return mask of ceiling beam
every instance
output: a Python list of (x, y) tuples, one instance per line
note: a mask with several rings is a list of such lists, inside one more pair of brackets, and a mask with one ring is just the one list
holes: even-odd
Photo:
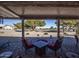
[(11, 9), (6, 6), (2, 6), (2, 7), (11, 12), (19, 17), (19, 15), (15, 12), (11, 10)]
[(23, 19), (23, 18), (26, 19), (46, 19), (44, 20), (49, 19), (59, 19), (57, 18), (64, 19), (76, 19), (74, 20), (79, 19), (79, 16), (69, 16), (63, 15), (65, 16), (61, 15), (60, 16), (58, 15), (27, 15), (25, 16), (20, 16), (21, 18), (15, 17), (2, 17), (5, 19)]
[[(19, 16), (10, 11), (5, 8), (1, 6), (0, 5), (0, 9), (5, 12), (9, 14), (14, 17), (19, 17)], [(1, 14), (3, 15), (2, 12)], [(4, 15), (3, 17), (5, 17)]]
[(0, 1), (0, 5), (11, 6), (29, 6), (27, 5), (31, 6), (29, 5), (34, 6), (46, 6), (59, 7), (79, 7), (79, 1)]

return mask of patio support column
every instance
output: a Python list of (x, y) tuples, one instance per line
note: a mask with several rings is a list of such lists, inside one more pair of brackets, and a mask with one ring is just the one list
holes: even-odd
[[(25, 40), (24, 32), (25, 34), (24, 29), (24, 19), (26, 19), (22, 16), (21, 15), (22, 23), (22, 40)], [(24, 15), (25, 8), (23, 6), (22, 9), (22, 15)]]
[(0, 19), (0, 25), (1, 23), (1, 17)]
[[(57, 21), (57, 36), (59, 40), (60, 37), (60, 18), (58, 16)], [(60, 9), (59, 8), (57, 9), (58, 15), (60, 15)]]
[(2, 16), (1, 21), (2, 25), (4, 23), (3, 18)]
[(2, 17), (0, 12), (0, 24), (3, 24), (4, 23), (3, 19), (4, 21), (3, 17), (3, 15)]
[(57, 24), (57, 37), (60, 38), (60, 19), (58, 17)]
[(24, 35), (24, 19), (22, 19), (22, 40), (23, 40), (25, 36)]
[(0, 18), (0, 24), (3, 24), (3, 18)]

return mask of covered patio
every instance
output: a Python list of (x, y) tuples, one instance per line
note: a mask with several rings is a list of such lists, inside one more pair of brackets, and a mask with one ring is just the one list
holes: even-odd
[[(1, 36), (0, 39), (1, 43), (3, 41), (9, 41), (9, 47), (4, 50), (9, 51), (7, 50), (12, 51), (13, 51), (13, 55), (12, 57), (16, 58), (21, 57), (26, 58), (24, 57), (28, 58), (26, 57), (33, 58), (41, 57), (48, 58), (52, 58), (56, 57), (57, 59), (57, 57), (62, 58), (69, 57), (65, 54), (68, 52), (72, 52), (76, 54), (74, 55), (78, 55), (76, 56), (77, 57), (71, 56), (75, 58), (79, 57), (79, 37), (78, 39), (79, 35), (78, 37), (79, 34), (77, 34), (74, 36), (61, 36), (60, 33), (60, 20), (65, 19), (76, 19), (78, 22), (79, 16), (79, 2), (67, 2), (63, 1), (59, 2), (55, 1), (51, 2), (52, 1), (47, 2), (37, 1), (25, 1), (27, 2), (23, 1), (25, 2), (15, 1), (17, 2), (12, 3), (14, 2), (0, 2), (0, 20), (2, 20), (1, 22), (3, 25), (3, 19), (18, 19), (22, 21), (22, 36), (20, 37), (9, 37)], [(26, 19), (56, 19), (57, 21), (57, 37), (38, 37), (40, 38), (34, 37), (25, 37), (24, 26), (24, 20)], [(36, 48), (35, 44), (33, 44), (37, 41), (40, 41), (36, 39), (44, 39), (42, 40), (46, 39), (47, 43), (48, 42), (45, 47), (45, 54), (46, 55), (42, 56), (36, 54), (36, 50), (40, 50), (42, 51), (44, 49), (39, 48), (41, 49)], [(54, 45), (56, 41), (56, 40), (60, 40), (60, 41), (62, 40), (63, 41), (60, 48), (62, 48), (57, 51), (59, 52), (53, 53), (56, 51), (53, 51), (47, 47), (49, 42), (52, 46), (52, 41)], [(27, 47), (27, 46), (26, 46), (23, 48), (25, 41), (27, 41), (27, 43), (31, 43), (33, 46), (34, 47), (30, 49), (27, 48), (25, 50), (24, 48)], [(39, 51), (38, 52), (38, 54), (41, 54), (43, 53), (39, 53)], [(32, 45), (28, 46), (29, 47), (30, 48), (31, 46)], [(14, 41), (12, 40), (10, 39), (14, 39)], [(53, 46), (52, 50), (54, 48)], [(76, 39), (75, 37), (76, 35)], [(39, 43), (41, 44), (43, 43)], [(40, 46), (42, 45), (38, 45)], [(55, 48), (54, 50), (56, 50)], [(77, 27), (78, 29), (78, 26)], [(33, 40), (34, 39), (36, 40)]]

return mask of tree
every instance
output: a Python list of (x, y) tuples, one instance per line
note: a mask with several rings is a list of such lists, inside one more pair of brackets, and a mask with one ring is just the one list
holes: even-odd
[(19, 29), (23, 28), (22, 27), (22, 24), (20, 23), (16, 23), (18, 24), (14, 24), (15, 27)]
[[(63, 33), (65, 33), (65, 30), (71, 29), (71, 28), (76, 26), (76, 20), (74, 19), (61, 19), (60, 22), (60, 24), (63, 28)], [(57, 23), (58, 22), (54, 23), (57, 24)], [(64, 29), (65, 26), (66, 29)]]
[(76, 33), (79, 37), (79, 20), (77, 20), (76, 29)]
[(53, 29), (53, 26), (51, 26), (50, 29)]
[[(46, 24), (44, 20), (36, 19), (27, 19), (29, 20), (25, 20), (24, 25), (25, 28), (32, 28), (34, 30), (36, 26), (44, 26)], [(22, 27), (22, 24), (20, 23), (15, 24), (13, 25), (15, 26), (19, 29), (23, 28)]]
[[(13, 25), (15, 26), (15, 27), (19, 29), (23, 28), (22, 27), (22, 23), (18, 23)], [(30, 26), (24, 23), (24, 27), (27, 28), (31, 27)]]
[(63, 23), (67, 28), (67, 30), (74, 28), (76, 25), (76, 20), (74, 19), (70, 19), (72, 20), (64, 20)]
[(44, 26), (46, 24), (44, 20), (36, 19), (30, 19), (25, 21), (25, 25), (28, 25), (29, 26), (34, 30), (36, 26)]

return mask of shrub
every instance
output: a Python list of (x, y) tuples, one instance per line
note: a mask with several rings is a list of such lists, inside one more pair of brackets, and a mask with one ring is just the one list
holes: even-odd
[(29, 33), (26, 33), (26, 35), (29, 35)]
[(44, 33), (44, 35), (48, 35), (48, 33)]
[(67, 34), (65, 31), (64, 34)]
[(4, 33), (5, 32), (0, 32), (0, 33)]
[(39, 36), (39, 34), (36, 35)]

